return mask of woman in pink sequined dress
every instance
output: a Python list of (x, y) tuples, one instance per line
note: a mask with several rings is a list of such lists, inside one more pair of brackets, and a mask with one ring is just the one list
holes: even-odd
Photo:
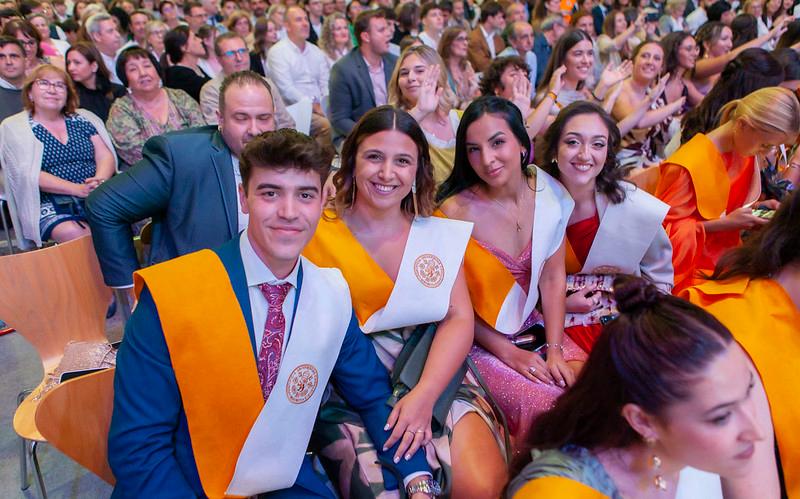
[[(470, 354), (508, 420), (510, 433), (514, 442), (524, 442), (535, 418), (552, 406), (556, 398), (573, 382), (586, 354), (564, 334), (565, 295), (564, 234), (573, 205), (570, 196), (560, 184), (538, 167), (528, 166), (531, 144), (519, 111), (507, 100), (495, 97), (483, 97), (472, 103), (465, 112), (458, 130), (454, 170), (439, 190), (439, 200), (443, 200), (442, 210), (448, 217), (474, 222), (473, 241), (465, 256), (465, 269), (476, 318), (475, 345)], [(546, 343), (540, 354), (525, 350), (512, 343), (511, 338), (536, 324), (544, 326)]]

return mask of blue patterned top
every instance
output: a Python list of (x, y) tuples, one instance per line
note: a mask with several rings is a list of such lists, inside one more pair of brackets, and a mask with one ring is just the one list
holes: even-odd
[(41, 124), (30, 118), (29, 121), (34, 135), (43, 145), (43, 152), (41, 170), (65, 180), (75, 183), (83, 183), (88, 178), (96, 175), (95, 151), (91, 138), (98, 133), (94, 126), (82, 116), (76, 114), (65, 118), (68, 139), (66, 144), (62, 143), (55, 137)]
[(528, 482), (534, 479), (555, 476), (568, 478), (581, 483), (594, 489), (612, 499), (622, 499), (622, 496), (603, 466), (588, 449), (568, 444), (560, 449), (551, 449), (543, 451), (532, 450), (532, 461), (510, 483), (507, 490), (507, 497), (510, 498)]

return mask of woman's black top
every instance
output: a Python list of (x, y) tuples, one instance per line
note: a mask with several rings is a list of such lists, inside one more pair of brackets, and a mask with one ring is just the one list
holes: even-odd
[(110, 92), (104, 92), (98, 89), (92, 90), (87, 88), (80, 83), (76, 82), (76, 88), (78, 93), (79, 103), (79, 107), (90, 111), (97, 116), (104, 122), (107, 121), (110, 108), (115, 99), (126, 94), (126, 90), (123, 86), (116, 84), (110, 84), (111, 87)]
[(178, 89), (183, 90), (199, 103), (201, 89), (205, 83), (212, 79), (200, 70), (202, 76), (198, 75), (195, 71), (186, 66), (169, 66), (165, 71), (164, 85), (169, 88)]

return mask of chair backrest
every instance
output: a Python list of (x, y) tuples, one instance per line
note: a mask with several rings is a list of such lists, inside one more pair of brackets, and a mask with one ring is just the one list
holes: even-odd
[(60, 384), (52, 389), (41, 399), (35, 414), (36, 425), (44, 438), (53, 446), (113, 486), (115, 480), (107, 460), (107, 442), (113, 407), (114, 388), (113, 383), (115, 369), (111, 368), (76, 378)]
[(111, 290), (104, 283), (90, 235), (81, 238), (36, 251), (0, 257), (0, 317), (19, 332), (39, 353), (46, 373), (52, 372), (63, 355), (65, 346), (69, 341), (106, 342), (105, 325), (105, 313), (110, 302)]

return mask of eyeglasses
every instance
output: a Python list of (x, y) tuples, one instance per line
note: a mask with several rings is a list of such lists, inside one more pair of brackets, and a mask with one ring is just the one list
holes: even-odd
[(51, 81), (44, 79), (38, 79), (34, 82), (40, 90), (45, 90), (53, 89), (57, 91), (66, 91), (67, 87), (66, 83), (62, 81)]
[(224, 57), (232, 58), (236, 56), (236, 55), (243, 56), (247, 54), (249, 49), (245, 48), (239, 48), (241, 49), (233, 50), (229, 50), (222, 53)]
[(18, 40), (25, 46), (34, 46), (36, 45), (36, 41), (34, 40)]

